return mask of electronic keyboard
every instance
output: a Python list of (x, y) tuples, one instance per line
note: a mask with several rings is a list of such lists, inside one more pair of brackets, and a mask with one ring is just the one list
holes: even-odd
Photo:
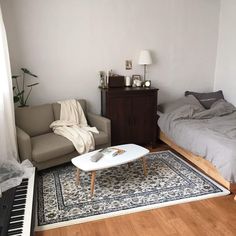
[(34, 195), (35, 189), (35, 167), (32, 176), (28, 179), (23, 179), (21, 184), (18, 186), (8, 190), (2, 194), (2, 198), (0, 198), (0, 236), (27, 236), (34, 235), (35, 205), (35, 193)]

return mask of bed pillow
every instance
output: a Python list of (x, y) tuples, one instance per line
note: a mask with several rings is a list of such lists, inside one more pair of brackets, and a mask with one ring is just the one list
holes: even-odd
[(199, 113), (194, 114), (194, 118), (197, 119), (211, 119), (211, 118), (223, 116), (228, 115), (236, 111), (236, 109), (232, 104), (227, 102), (223, 99), (220, 99), (213, 104), (210, 109), (206, 109), (203, 111)]
[(161, 104), (158, 106), (158, 110), (162, 112), (163, 113), (168, 113), (173, 111), (185, 105), (196, 105), (200, 107), (202, 109), (204, 109), (202, 105), (199, 102), (193, 95), (188, 95), (190, 96), (183, 97), (176, 100), (172, 102), (169, 102)]
[(221, 99), (217, 101), (211, 106), (211, 110), (216, 110), (217, 112), (217, 116), (222, 116), (230, 114), (236, 111), (236, 107), (232, 104), (228, 102), (223, 99)]
[(210, 109), (211, 105), (216, 102), (216, 101), (220, 99), (224, 99), (223, 92), (220, 90), (216, 92), (204, 93), (196, 93), (198, 92), (187, 91), (185, 92), (185, 96), (193, 95), (193, 96), (197, 98), (200, 103), (207, 109)]

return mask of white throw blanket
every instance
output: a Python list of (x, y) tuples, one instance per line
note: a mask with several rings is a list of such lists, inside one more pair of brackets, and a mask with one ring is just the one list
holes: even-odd
[(60, 120), (54, 121), (49, 127), (53, 129), (54, 133), (62, 136), (70, 140), (73, 144), (78, 153), (82, 154), (94, 149), (95, 147), (95, 142), (93, 136), (91, 132), (98, 133), (100, 133), (99, 132), (96, 127), (92, 127), (88, 126), (84, 113), (81, 106), (79, 102), (74, 99), (70, 99), (72, 100), (68, 100), (59, 102), (61, 105)]

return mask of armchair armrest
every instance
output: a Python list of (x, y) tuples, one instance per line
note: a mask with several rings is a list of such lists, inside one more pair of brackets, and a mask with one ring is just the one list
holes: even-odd
[(21, 161), (25, 160), (26, 159), (32, 160), (32, 156), (31, 141), (30, 136), (24, 131), (18, 127), (16, 127), (17, 140), (18, 146), (19, 156)]
[(91, 126), (95, 126), (98, 130), (100, 130), (104, 132), (108, 135), (109, 140), (111, 140), (111, 121), (109, 119), (96, 114), (90, 113), (88, 111), (87, 115), (88, 121)]

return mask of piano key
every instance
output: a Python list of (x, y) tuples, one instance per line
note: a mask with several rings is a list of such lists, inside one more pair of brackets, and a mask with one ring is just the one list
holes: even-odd
[(28, 182), (23, 182), (18, 186), (20, 187), (24, 187), (28, 185)]
[(23, 186), (18, 188), (17, 187), (16, 192), (18, 192), (23, 190), (27, 190), (27, 186)]
[(9, 236), (18, 234), (22, 234), (23, 229), (22, 231), (22, 229), (18, 229), (8, 232), (8, 234)]
[[(28, 179), (28, 183), (27, 196), (28, 196), (26, 202), (25, 213), (24, 218), (23, 231), (23, 235), (26, 236), (30, 236), (31, 234), (31, 225), (35, 224), (32, 221), (32, 215), (33, 202), (34, 188), (35, 174)], [(34, 220), (34, 217), (33, 218)]]
[(12, 223), (24, 220), (24, 216), (23, 215), (21, 216), (15, 216), (11, 217), (9, 223)]
[(22, 195), (17, 195), (15, 199), (18, 200), (19, 199), (23, 199), (21, 198), (26, 199), (27, 196), (24, 194)]
[(15, 195), (16, 193), (16, 196), (20, 195), (27, 194), (27, 190), (18, 190), (20, 191), (16, 191)]
[(17, 221), (11, 221), (9, 222), (10, 224), (23, 222), (24, 219)]
[(22, 197), (18, 196), (19, 197), (16, 197), (14, 201), (25, 200), (26, 200), (26, 197)]
[(14, 223), (10, 223), (9, 228), (9, 232), (11, 229), (15, 229), (22, 228), (23, 224), (23, 221), (19, 221), (21, 222)]
[(11, 209), (15, 210), (24, 209), (25, 208), (25, 204), (22, 204), (18, 205), (13, 205), (13, 208)]
[(25, 210), (20, 210), (16, 211), (12, 211), (12, 214), (10, 215), (15, 216), (20, 216), (24, 215)]
[(17, 186), (17, 188), (21, 188), (27, 186), (28, 184), (28, 182), (21, 182), (21, 184)]
[[(35, 175), (35, 168), (33, 168), (33, 175), (28, 179), (23, 179), (22, 183), (18, 186), (9, 191), (9, 194), (5, 195), (4, 199), (0, 199), (0, 235), (19, 236), (28, 236), (33, 235), (33, 229), (34, 221), (32, 221), (33, 213), (32, 214), (34, 189)], [(4, 205), (7, 204), (6, 211)]]
[(16, 205), (25, 204), (26, 200), (25, 198), (20, 200), (16, 200), (13, 202), (13, 206)]

